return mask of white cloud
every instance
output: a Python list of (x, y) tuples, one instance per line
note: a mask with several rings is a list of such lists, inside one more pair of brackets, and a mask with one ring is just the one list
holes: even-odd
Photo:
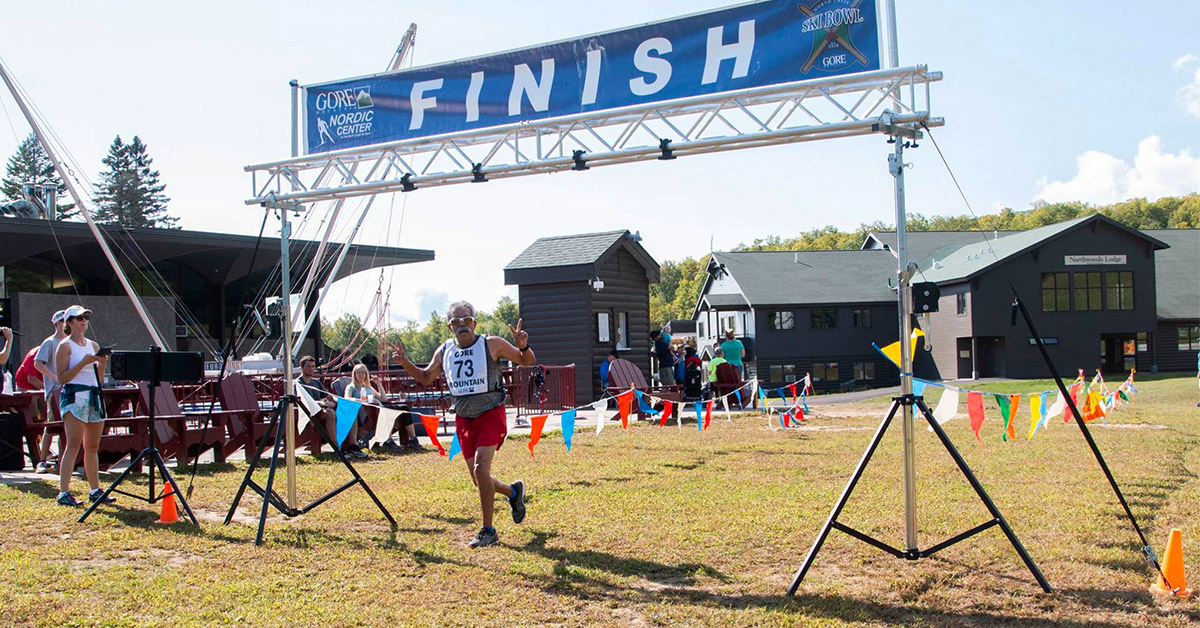
[(1178, 102), (1185, 112), (1194, 117), (1200, 118), (1200, 57), (1192, 53), (1188, 53), (1176, 59), (1172, 65), (1173, 70), (1177, 72), (1191, 72), (1192, 81), (1178, 90), (1177, 95)]
[(1176, 154), (1164, 153), (1160, 137), (1150, 136), (1140, 142), (1132, 167), (1121, 159), (1100, 151), (1087, 151), (1077, 158), (1077, 172), (1072, 180), (1050, 182), (1045, 178), (1039, 181), (1034, 200), (1047, 202), (1082, 201), (1095, 204), (1108, 204), (1141, 197), (1153, 200), (1166, 196), (1180, 196), (1200, 191), (1200, 158), (1193, 157), (1186, 148)]

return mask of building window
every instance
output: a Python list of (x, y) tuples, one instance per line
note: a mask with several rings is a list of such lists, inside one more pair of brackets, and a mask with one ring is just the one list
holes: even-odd
[(1105, 273), (1107, 310), (1134, 310), (1133, 295), (1133, 272), (1124, 271)]
[(598, 335), (597, 339), (599, 343), (608, 344), (611, 340), (610, 314), (606, 312), (597, 312)]
[(811, 328), (815, 329), (832, 328), (837, 328), (837, 313), (835, 309), (817, 309), (811, 311)]
[(789, 383), (797, 381), (795, 365), (771, 365), (769, 368), (769, 381), (776, 383)]
[(736, 314), (731, 314), (720, 318), (720, 331), (723, 335), (727, 330), (736, 330)]
[(956, 295), (956, 310), (958, 315), (966, 315), (968, 306), (967, 293), (963, 292)]
[(704, 321), (698, 321), (698, 338), (702, 338), (706, 337), (706, 326)]
[(1074, 309), (1079, 311), (1103, 310), (1102, 301), (1101, 272), (1075, 272), (1074, 277)]
[(853, 323), (854, 327), (868, 328), (871, 327), (870, 309), (855, 309), (853, 312)]
[(1137, 352), (1148, 352), (1148, 334), (1145, 332), (1139, 332), (1136, 337), (1137, 347)]
[(838, 362), (830, 362), (828, 363), (817, 363), (813, 365), (813, 381), (836, 381), (839, 379), (838, 366)]
[(779, 311), (771, 313), (769, 328), (773, 330), (789, 330), (794, 328), (794, 314), (790, 311)]
[(1192, 325), (1194, 326), (1181, 326), (1177, 328), (1177, 349), (1181, 351), (1200, 350), (1200, 326)]
[(1042, 312), (1070, 311), (1070, 294), (1068, 273), (1042, 273), (1041, 285), (1042, 289)]
[(628, 313), (624, 312), (618, 312), (616, 316), (617, 318), (617, 327), (616, 332), (617, 348), (626, 350), (630, 348), (629, 342), (628, 323)]
[(854, 380), (871, 380), (875, 379), (875, 362), (854, 362)]

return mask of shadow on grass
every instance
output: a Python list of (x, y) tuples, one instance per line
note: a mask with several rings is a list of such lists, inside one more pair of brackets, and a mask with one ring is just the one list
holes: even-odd
[(513, 546), (514, 550), (529, 552), (558, 563), (555, 568), (556, 575), (569, 573), (566, 567), (577, 567), (605, 571), (618, 576), (637, 576), (655, 582), (673, 585), (695, 585), (697, 574), (702, 573), (721, 582), (729, 582), (729, 577), (712, 567), (701, 563), (682, 563), (674, 566), (636, 558), (624, 557), (593, 550), (576, 550), (548, 547), (547, 541), (559, 535), (553, 532), (533, 531), (533, 538), (523, 546)]
[(465, 525), (475, 523), (476, 519), (470, 517), (450, 516), (438, 514), (425, 514), (424, 516), (427, 518), (444, 523), (456, 525)]
[[(793, 599), (779, 598), (785, 600), (779, 605), (782, 612), (841, 621), (874, 625), (906, 626), (915, 624), (941, 627), (1018, 626), (1026, 628), (1132, 628), (1144, 623), (1108, 621), (1077, 621), (1059, 618), (1053, 619), (1034, 618), (981, 611), (955, 611), (925, 608), (916, 608), (903, 604), (895, 604), (837, 595), (800, 594)], [(720, 596), (713, 601), (721, 601)]]

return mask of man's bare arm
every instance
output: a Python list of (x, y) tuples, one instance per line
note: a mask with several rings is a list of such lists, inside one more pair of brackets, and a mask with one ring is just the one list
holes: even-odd
[(429, 364), (424, 368), (419, 367), (409, 359), (402, 344), (398, 343), (392, 355), (392, 359), (400, 364), (411, 377), (418, 383), (426, 386), (432, 384), (442, 373), (442, 357), (443, 347), (439, 347), (435, 352)]

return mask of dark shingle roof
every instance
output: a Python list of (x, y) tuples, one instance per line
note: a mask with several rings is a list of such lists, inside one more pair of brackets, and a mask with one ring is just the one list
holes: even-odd
[(896, 274), (896, 259), (887, 251), (848, 251), (755, 252), (713, 253), (717, 261), (725, 266), (751, 305), (792, 304), (802, 305), (813, 304), (891, 302), (895, 300), (895, 295), (888, 285), (888, 280)]
[(507, 265), (504, 270), (512, 270), (593, 264), (619, 240), (630, 233), (626, 230), (539, 238)]
[(1167, 249), (1155, 251), (1157, 315), (1159, 319), (1200, 319), (1200, 229), (1164, 229), (1160, 230), (1142, 230), (1146, 234), (1171, 246)]
[[(1019, 233), (1015, 231), (911, 231), (907, 233), (908, 257), (916, 261), (919, 267), (923, 270), (931, 267), (933, 259), (942, 259), (964, 246), (975, 244), (983, 246), (986, 241)], [(863, 248), (873, 247), (878, 244), (885, 244), (894, 249), (897, 241), (896, 232), (872, 232), (864, 243)]]

